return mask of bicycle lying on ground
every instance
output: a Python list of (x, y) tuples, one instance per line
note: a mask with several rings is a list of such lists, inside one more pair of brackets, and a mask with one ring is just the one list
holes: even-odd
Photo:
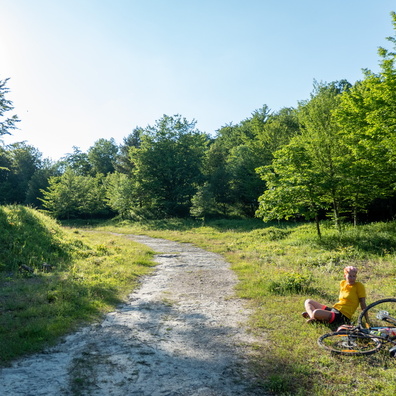
[(319, 346), (333, 353), (344, 355), (369, 355), (378, 352), (384, 344), (388, 344), (390, 347), (389, 352), (391, 356), (396, 357), (396, 298), (387, 298), (376, 301), (369, 305), (360, 313), (356, 326), (351, 326), (347, 325), (341, 326), (334, 332), (322, 335), (318, 340)]

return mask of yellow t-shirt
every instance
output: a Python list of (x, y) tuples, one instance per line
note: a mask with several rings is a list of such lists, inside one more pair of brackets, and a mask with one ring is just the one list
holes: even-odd
[(339, 301), (332, 307), (338, 310), (344, 315), (350, 319), (352, 317), (359, 305), (359, 298), (366, 298), (366, 293), (365, 288), (363, 284), (359, 282), (355, 282), (353, 285), (349, 285), (346, 280), (340, 281), (340, 286)]

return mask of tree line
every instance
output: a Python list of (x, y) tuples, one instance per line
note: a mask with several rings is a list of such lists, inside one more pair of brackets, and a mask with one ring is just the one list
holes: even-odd
[[(85, 153), (77, 147), (59, 161), (53, 162), (43, 158), (37, 149), (23, 142), (0, 147), (0, 204), (23, 203), (47, 210), (58, 218), (118, 215), (123, 218), (160, 218), (174, 216), (204, 218), (210, 216), (258, 216), (265, 220), (302, 218), (315, 220), (320, 235), (320, 220), (330, 216), (339, 230), (344, 219), (356, 222), (369, 216), (392, 218), (396, 184), (395, 158), (396, 152), (396, 37), (388, 37), (389, 42), (394, 46), (394, 51), (378, 48), (380, 72), (364, 70), (362, 79), (352, 85), (345, 80), (327, 83), (315, 82), (309, 99), (300, 101), (296, 108), (283, 108), (274, 113), (265, 105), (237, 124), (222, 126), (213, 137), (196, 129), (196, 121), (190, 121), (179, 115), (165, 115), (151, 126), (135, 128), (118, 146), (113, 139), (99, 139)], [(0, 137), (16, 128), (17, 116), (7, 117), (5, 113), (12, 110), (12, 103), (6, 99), (7, 89), (5, 80), (0, 82)], [(392, 12), (392, 23), (396, 32), (396, 14)]]

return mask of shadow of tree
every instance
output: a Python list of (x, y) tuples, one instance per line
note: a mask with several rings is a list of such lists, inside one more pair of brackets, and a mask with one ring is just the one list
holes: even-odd
[[(218, 326), (211, 324), (211, 318), (201, 313), (181, 312), (178, 308), (159, 302), (136, 301), (121, 308), (118, 315), (113, 313), (90, 335), (88, 343), (75, 357), (73, 371), (79, 380), (75, 384), (80, 391), (90, 392), (93, 388), (108, 391), (109, 384), (117, 383), (118, 390), (130, 394), (159, 394), (162, 390), (163, 394), (196, 394), (200, 390), (206, 390), (206, 394), (247, 396), (264, 394), (262, 383), (254, 377), (254, 368), (244, 354), (244, 348), (229, 341), (236, 330), (227, 326)], [(95, 362), (91, 361), (94, 353)]]
[(396, 252), (396, 233), (372, 233), (366, 232), (368, 233), (354, 234), (342, 234), (336, 237), (332, 236), (324, 236), (319, 240), (317, 242), (318, 246), (329, 251), (351, 247), (353, 247), (358, 251), (370, 254), (381, 255), (388, 253), (392, 254), (392, 253)]

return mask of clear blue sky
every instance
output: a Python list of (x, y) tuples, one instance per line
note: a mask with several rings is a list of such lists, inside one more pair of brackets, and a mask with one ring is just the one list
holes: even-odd
[(377, 47), (390, 45), (385, 38), (393, 34), (390, 12), (396, 10), (395, 0), (139, 0), (0, 0), (0, 80), (10, 77), (8, 98), (14, 101), (15, 112), (21, 120), (19, 127), (5, 142), (26, 141), (40, 150), (44, 156), (57, 160), (76, 146), (85, 151), (100, 138), (114, 138), (118, 144), (137, 126), (153, 125), (163, 115), (180, 114), (190, 120), (195, 119), (199, 130), (212, 134), (226, 124), (240, 122), (265, 104), (273, 111), (290, 106), (295, 107), (299, 101), (309, 98), (314, 79), (327, 82), (346, 79), (352, 83), (362, 78), (362, 67), (378, 71)]

